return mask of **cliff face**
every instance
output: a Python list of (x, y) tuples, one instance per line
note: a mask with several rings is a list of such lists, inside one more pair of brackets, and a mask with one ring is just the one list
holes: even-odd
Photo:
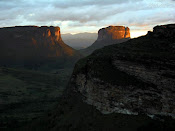
[(89, 47), (80, 51), (82, 54), (87, 55), (91, 54), (94, 50), (110, 45), (124, 42), (130, 39), (130, 29), (128, 27), (120, 26), (108, 26), (110, 27), (103, 28), (98, 31), (98, 37), (96, 41)]
[(98, 33), (98, 37), (97, 41), (106, 40), (104, 39), (112, 40), (121, 39), (130, 38), (130, 31), (128, 27), (118, 26), (108, 26), (110, 27), (100, 29)]
[[(40, 27), (34, 26), (18, 26), (16, 27), (1, 28), (0, 31), (0, 47), (1, 45), (0, 52), (0, 58), (1, 62), (0, 62), (2, 65), (11, 64), (36, 64), (52, 60), (61, 61), (60, 64), (65, 62), (67, 58), (68, 59), (72, 57), (74, 59), (78, 59), (80, 56), (75, 50), (65, 44), (62, 40), (59, 27), (50, 27), (44, 26)], [(65, 61), (61, 60), (64, 59)]]
[(171, 35), (174, 33), (175, 27), (174, 25), (165, 25), (161, 26), (155, 27), (153, 32), (148, 33), (148, 35), (138, 38), (130, 40), (124, 43), (112, 45), (96, 51), (91, 55), (79, 61), (76, 65), (71, 79), (70, 88), (76, 92), (79, 92), (83, 97), (84, 102), (94, 106), (103, 113), (114, 113), (132, 114), (136, 115), (142, 113), (146, 114), (150, 116), (159, 115), (171, 116), (175, 119), (175, 69), (174, 71), (175, 63), (175, 35)]

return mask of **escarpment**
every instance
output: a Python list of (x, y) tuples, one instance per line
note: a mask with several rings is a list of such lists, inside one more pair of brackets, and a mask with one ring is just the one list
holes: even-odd
[(87, 55), (86, 56), (90, 54), (97, 49), (99, 49), (105, 46), (106, 46), (110, 45), (124, 42), (130, 39), (130, 29), (128, 27), (120, 26), (108, 26), (110, 27), (103, 28), (98, 31), (98, 37), (96, 41), (89, 47), (85, 49), (80, 50), (80, 51), (83, 55)]
[[(174, 36), (175, 25), (171, 24), (172, 25), (166, 25), (158, 26), (154, 28), (153, 32), (150, 32), (145, 36), (133, 39), (123, 43), (108, 46), (94, 52), (89, 56), (79, 61), (76, 65), (71, 80), (71, 84), (70, 88), (76, 92), (79, 92), (83, 97), (84, 102), (94, 106), (103, 113), (115, 113), (132, 114), (136, 115), (141, 114), (146, 114), (150, 116), (160, 115), (167, 116), (171, 116), (175, 119), (175, 68), (175, 34)], [(103, 33), (98, 33), (101, 34), (98, 39), (111, 39), (111, 37), (103, 37)]]
[(40, 65), (44, 63), (53, 62), (58, 62), (60, 66), (61, 65), (65, 63), (71, 59), (73, 63), (80, 58), (80, 54), (70, 47), (63, 42), (61, 36), (59, 27), (55, 27), (51, 26), (52, 27), (43, 26), (39, 27), (35, 26), (18, 26), (14, 27), (0, 28), (0, 47), (1, 45), (0, 54), (0, 64), (3, 65)]
[(113, 41), (111, 40), (121, 39), (130, 38), (130, 31), (128, 27), (118, 26), (108, 26), (110, 27), (100, 29), (98, 33), (98, 37), (97, 41), (105, 40), (105, 39), (109, 40)]

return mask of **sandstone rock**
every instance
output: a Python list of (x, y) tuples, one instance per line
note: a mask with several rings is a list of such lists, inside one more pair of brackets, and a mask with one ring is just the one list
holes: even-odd
[(88, 55), (90, 54), (97, 49), (102, 48), (102, 47), (114, 44), (116, 44), (124, 42), (130, 39), (130, 29), (128, 27), (120, 26), (108, 26), (110, 27), (103, 28), (98, 31), (98, 37), (96, 41), (89, 47), (88, 47), (85, 49), (79, 51), (84, 55)]
[(105, 39), (112, 40), (121, 39), (130, 38), (130, 31), (128, 27), (118, 26), (108, 26), (110, 27), (100, 29), (98, 33), (98, 37), (97, 41), (103, 40)]

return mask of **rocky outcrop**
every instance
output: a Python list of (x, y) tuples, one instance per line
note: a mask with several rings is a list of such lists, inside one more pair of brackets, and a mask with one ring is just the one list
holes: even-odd
[(12, 64), (19, 65), (33, 65), (37, 64), (46, 63), (49, 61), (57, 61), (60, 65), (65, 64), (68, 59), (72, 59), (76, 60), (80, 58), (80, 55), (73, 49), (64, 43), (62, 40), (59, 27), (55, 27), (51, 26), (50, 27), (44, 26), (39, 27), (35, 26), (18, 26), (14, 27), (0, 28), (0, 47), (1, 45), (0, 54), (0, 64), (3, 65), (14, 65)]
[(162, 25), (154, 27), (153, 31), (154, 35), (154, 36), (161, 37), (161, 36), (166, 37), (175, 37), (175, 24), (170, 24), (168, 25)]
[[(84, 102), (94, 106), (100, 111), (105, 114), (112, 113), (118, 113), (138, 115), (139, 114), (146, 114), (152, 117), (156, 115), (171, 116), (175, 119), (175, 101), (174, 103), (175, 95), (175, 69), (174, 71), (175, 63), (175, 56), (174, 54), (175, 50), (174, 46), (175, 40), (171, 32), (175, 29), (173, 25), (164, 25), (159, 27), (155, 27), (153, 32), (145, 36), (135, 39), (127, 41), (127, 42), (110, 46), (104, 48), (96, 51), (91, 55), (79, 61), (76, 65), (71, 80), (71, 84), (70, 88), (75, 92), (79, 92), (83, 97)], [(156, 36), (161, 32), (161, 38)]]
[(114, 44), (116, 44), (124, 42), (130, 39), (130, 29), (128, 27), (120, 26), (108, 26), (110, 27), (103, 28), (98, 31), (98, 37), (96, 41), (89, 47), (85, 49), (79, 51), (84, 55), (88, 55), (90, 54), (95, 50), (103, 47), (106, 46)]
[(110, 27), (100, 29), (98, 33), (98, 37), (97, 41), (105, 40), (105, 39), (109, 40), (113, 41), (112, 40), (130, 38), (130, 31), (128, 27), (118, 26), (108, 26)]

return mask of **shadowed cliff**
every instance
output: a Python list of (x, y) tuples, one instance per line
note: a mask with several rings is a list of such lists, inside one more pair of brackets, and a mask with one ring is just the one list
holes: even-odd
[(22, 125), (27, 122), (32, 121), (42, 116), (47, 112), (57, 105), (58, 99), (61, 95), (67, 84), (72, 72), (75, 63), (81, 56), (80, 54), (70, 47), (65, 44), (62, 40), (59, 27), (46, 27), (27, 26), (23, 27), (17, 27), (1, 28), (0, 31), (0, 130), (12, 130)]
[(10, 66), (8, 65), (25, 66), (40, 66), (45, 64), (46, 63), (50, 63), (54, 62), (57, 66), (64, 65), (68, 62), (72, 66), (74, 62), (80, 58), (80, 54), (70, 47), (63, 42), (61, 36), (59, 27), (50, 27), (44, 26), (40, 27), (32, 26), (17, 26), (19, 27), (15, 27), (1, 28), (0, 31), (0, 64)]

